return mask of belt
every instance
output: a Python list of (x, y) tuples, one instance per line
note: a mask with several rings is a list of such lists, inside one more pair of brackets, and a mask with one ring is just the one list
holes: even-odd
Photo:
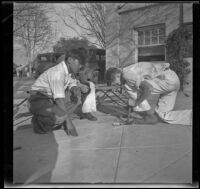
[(30, 90), (29, 93), (30, 95), (34, 95), (38, 94), (39, 95), (43, 95), (49, 98), (53, 98), (42, 91), (38, 91)]
[[(33, 96), (37, 95), (41, 95), (45, 98), (49, 100), (53, 103), (54, 103), (54, 99), (50, 96), (47, 95), (40, 91), (35, 91), (31, 90), (33, 91), (29, 91), (30, 95), (29, 100), (31, 100), (33, 98), (35, 97)], [(34, 100), (35, 100), (36, 99), (34, 99)]]

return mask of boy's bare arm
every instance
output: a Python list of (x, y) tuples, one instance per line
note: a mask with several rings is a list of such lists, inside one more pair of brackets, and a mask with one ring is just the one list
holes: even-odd
[(141, 94), (141, 96), (140, 94), (137, 100), (136, 99), (135, 106), (136, 106), (140, 104), (151, 95), (152, 87), (148, 82), (145, 81), (141, 82), (141, 83), (139, 87)]
[(65, 112), (65, 115), (67, 123), (71, 123), (71, 120), (68, 114), (70, 114), (68, 112), (65, 103), (66, 105), (65, 100), (64, 98), (58, 98), (56, 99), (55, 100), (55, 101), (58, 107)]
[(74, 125), (72, 122), (72, 121), (69, 115), (69, 112), (67, 112), (66, 104), (65, 103), (65, 99), (63, 98), (57, 98), (59, 99), (55, 99), (55, 101), (58, 107), (64, 111), (65, 113), (65, 121), (67, 122), (64, 122), (65, 126), (64, 128), (69, 136), (69, 134), (73, 136), (78, 136), (78, 134)]

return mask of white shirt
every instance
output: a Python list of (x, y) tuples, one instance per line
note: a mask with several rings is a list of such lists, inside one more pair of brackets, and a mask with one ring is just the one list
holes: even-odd
[(136, 63), (124, 68), (123, 71), (123, 76), (127, 83), (128, 84), (134, 86), (135, 84), (137, 88), (138, 88), (141, 82), (145, 79), (152, 79), (154, 78), (163, 72), (164, 70), (165, 69), (169, 67), (169, 63), (156, 63), (154, 64), (150, 62), (138, 62), (140, 63)]
[(153, 73), (155, 72), (155, 68), (154, 68), (153, 64), (146, 62), (139, 62), (141, 63), (136, 63), (124, 68), (123, 71), (123, 77), (126, 81), (127, 84), (133, 87), (134, 85), (137, 88), (139, 88), (140, 84), (144, 79), (145, 75), (151, 77), (153, 77)]
[(59, 98), (65, 98), (65, 91), (67, 88), (68, 87), (69, 89), (74, 86), (77, 86), (77, 80), (72, 78), (70, 72), (69, 74), (68, 69), (64, 61), (62, 61), (62, 62), (53, 67), (50, 68), (40, 75), (33, 85), (32, 84), (31, 90), (36, 91), (40, 91), (44, 93), (49, 96), (53, 97), (54, 99)]
[[(132, 100), (134, 104), (138, 96), (137, 91), (139, 87), (141, 82), (144, 80), (149, 81), (153, 81), (154, 78), (159, 75), (163, 73), (165, 69), (169, 67), (169, 63), (164, 63), (158, 64), (160, 63), (154, 64), (150, 62), (138, 62), (140, 63), (136, 63), (124, 68), (123, 71), (123, 77), (126, 81), (125, 87), (130, 98), (129, 101), (130, 105)], [(134, 110), (135, 111), (146, 111), (151, 109), (151, 107), (146, 99), (140, 105), (135, 107)], [(135, 90), (133, 89), (134, 87), (135, 89)]]
[(165, 77), (163, 78), (164, 79), (154, 78), (151, 80), (146, 80), (150, 85), (151, 83), (152, 89), (152, 94), (159, 94), (168, 93), (174, 91), (178, 91), (180, 87), (180, 81), (177, 74), (172, 70), (170, 69), (163, 71), (162, 74)]

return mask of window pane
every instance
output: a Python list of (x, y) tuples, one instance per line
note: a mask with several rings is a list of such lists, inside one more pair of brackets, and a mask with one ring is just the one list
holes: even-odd
[(146, 30), (145, 33), (145, 37), (150, 37), (150, 30)]
[(165, 40), (165, 37), (163, 36), (159, 36), (159, 44), (164, 44)]
[(150, 45), (150, 37), (145, 37), (145, 45)]
[(143, 45), (144, 43), (144, 33), (140, 31), (138, 33), (138, 43), (139, 45)]
[(154, 36), (154, 37), (158, 35), (157, 31), (159, 31), (157, 29), (153, 29), (152, 32), (152, 36)]
[(150, 31), (148, 30), (146, 31), (145, 32), (145, 45), (150, 45)]
[(156, 37), (152, 37), (152, 44), (158, 44), (158, 40), (157, 35)]
[(47, 57), (43, 56), (41, 56), (40, 60), (43, 61), (47, 61)]
[(159, 35), (164, 36), (165, 34), (165, 29), (163, 28), (159, 28)]

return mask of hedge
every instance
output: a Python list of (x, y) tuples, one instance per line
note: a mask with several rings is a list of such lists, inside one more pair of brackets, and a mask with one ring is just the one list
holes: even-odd
[(170, 64), (171, 69), (175, 71), (179, 77), (181, 86), (180, 85), (180, 90), (183, 90), (183, 87), (186, 82), (185, 79), (186, 75), (190, 73), (192, 71), (188, 68), (189, 64), (188, 62), (184, 60), (184, 57), (186, 57), (186, 54), (185, 54), (188, 50), (189, 43), (188, 40), (191, 34), (187, 26), (183, 25), (184, 26), (181, 26), (177, 29), (171, 32), (166, 40), (166, 59)]

